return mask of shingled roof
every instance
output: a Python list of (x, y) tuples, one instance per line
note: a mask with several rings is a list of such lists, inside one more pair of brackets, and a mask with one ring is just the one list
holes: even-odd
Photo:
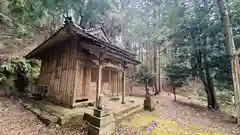
[(38, 55), (48, 48), (55, 45), (57, 45), (53, 43), (64, 41), (67, 37), (73, 36), (77, 36), (83, 38), (92, 42), (92, 46), (93, 45), (99, 46), (105, 48), (110, 52), (117, 55), (126, 60), (132, 63), (137, 64), (139, 63), (135, 58), (136, 55), (129, 51), (112, 44), (110, 40), (107, 37), (105, 33), (103, 28), (100, 26), (89, 29), (84, 29), (70, 20), (65, 22), (64, 26), (59, 29), (50, 37), (37, 47), (25, 56), (27, 57), (25, 58), (37, 58)]
[(100, 25), (94, 27), (93, 28), (87, 29), (85, 29), (85, 33), (86, 32), (96, 37), (97, 38), (99, 38), (101, 40), (112, 44), (110, 40), (107, 36), (102, 26)]

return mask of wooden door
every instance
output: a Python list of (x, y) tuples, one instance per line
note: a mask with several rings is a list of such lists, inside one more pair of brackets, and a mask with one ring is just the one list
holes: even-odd
[(117, 93), (117, 71), (111, 71), (111, 88), (112, 94), (114, 97)]

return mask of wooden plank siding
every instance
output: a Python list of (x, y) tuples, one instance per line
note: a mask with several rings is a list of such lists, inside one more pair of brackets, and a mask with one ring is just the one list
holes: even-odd
[[(39, 85), (47, 85), (48, 87), (47, 100), (57, 104), (69, 107), (73, 107), (79, 104), (75, 101), (80, 101), (88, 99), (95, 99), (96, 91), (96, 83), (98, 74), (97, 70), (97, 66), (91, 61), (91, 57), (89, 57), (88, 52), (81, 47), (81, 41), (73, 39), (72, 41), (64, 42), (56, 47), (51, 49), (48, 52), (47, 57), (43, 58), (42, 61), (40, 74), (38, 82)], [(116, 95), (116, 94), (120, 95), (122, 87), (121, 70), (123, 69), (116, 63), (109, 62), (105, 65), (108, 66), (104, 68), (103, 77), (102, 93), (106, 93), (109, 95)]]
[(54, 48), (51, 53), (49, 57), (42, 60), (41, 69), (39, 78), (38, 83), (38, 85), (46, 85), (48, 86), (48, 90), (47, 99), (57, 104), (63, 105), (65, 106), (72, 107), (73, 105), (73, 100), (75, 88), (76, 69), (77, 61), (76, 62), (77, 56), (77, 46), (76, 41), (73, 40), (72, 42), (68, 42), (68, 44), (62, 45), (58, 45), (61, 47)]
[[(75, 101), (80, 100), (88, 99), (88, 95), (89, 91), (88, 86), (88, 71), (90, 67), (83, 61), (88, 61), (88, 57), (82, 52), (82, 48), (78, 45), (76, 49), (75, 50), (76, 55), (76, 59), (75, 57), (76, 64), (75, 83), (75, 88), (73, 100), (74, 104), (73, 102), (74, 106), (76, 104)], [(80, 44), (82, 43), (80, 42), (76, 44)]]
[(92, 96), (93, 98), (96, 93), (92, 91), (91, 82), (91, 76), (92, 68), (97, 66), (91, 61), (91, 60), (89, 56), (85, 54), (83, 49), (81, 47), (82, 42), (79, 42), (80, 45), (78, 46), (76, 50), (77, 50), (77, 55), (76, 62), (77, 60), (76, 67), (75, 84), (74, 99), (74, 106), (78, 104), (76, 101), (78, 100), (78, 101), (91, 99)]

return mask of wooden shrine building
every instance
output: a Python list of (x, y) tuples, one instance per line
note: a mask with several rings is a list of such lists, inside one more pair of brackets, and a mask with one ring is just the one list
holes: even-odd
[(94, 100), (98, 99), (100, 94), (103, 93), (111, 96), (122, 95), (122, 103), (124, 101), (126, 82), (126, 69), (128, 65), (135, 65), (139, 63), (135, 58), (134, 54), (126, 50), (112, 44), (101, 27), (90, 29), (83, 29), (77, 25), (68, 18), (65, 22), (64, 26), (59, 29), (58, 31), (29, 53), (26, 56), (27, 59), (37, 59), (41, 60), (41, 70), (37, 85), (47, 87), (47, 93), (46, 98), (52, 102), (61, 105), (72, 107), (76, 106), (83, 101), (90, 100)]

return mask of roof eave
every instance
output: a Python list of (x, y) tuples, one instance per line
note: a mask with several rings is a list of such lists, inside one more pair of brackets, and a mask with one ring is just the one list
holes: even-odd
[(57, 36), (59, 32), (60, 33), (63, 29), (66, 29), (69, 25), (68, 24), (70, 23), (68, 23), (66, 24), (55, 32), (52, 36), (48, 37), (48, 39), (44, 41), (44, 42), (39, 45), (25, 56), (23, 56), (27, 59), (33, 59), (31, 58), (41, 59), (37, 56), (35, 56), (37, 52), (40, 48), (44, 48), (45, 46), (44, 45), (53, 38)]

